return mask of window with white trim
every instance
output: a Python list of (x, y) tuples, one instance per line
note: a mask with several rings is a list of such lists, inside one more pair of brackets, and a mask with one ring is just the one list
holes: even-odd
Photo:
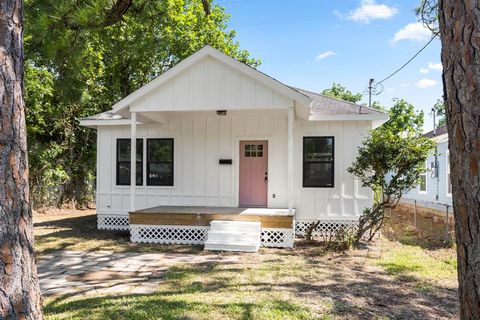
[(334, 186), (334, 137), (330, 136), (326, 137), (303, 137), (303, 187), (315, 187), (322, 188), (320, 187), (333, 188)]
[(147, 173), (146, 178), (148, 186), (174, 186), (174, 140), (170, 138), (164, 138), (162, 139), (147, 139)]
[[(126, 186), (130, 185), (131, 153), (131, 139), (117, 139), (116, 162), (116, 185)], [(136, 185), (140, 186), (143, 185), (143, 139), (136, 139), (136, 162)]]
[[(427, 171), (426, 171), (420, 175), (420, 182), (418, 186), (418, 189), (419, 193), (427, 193)], [(425, 169), (428, 170), (428, 161), (425, 161)]]
[(449, 152), (447, 152), (446, 155), (446, 176), (447, 194), (449, 196), (451, 196), (452, 192), (452, 188), (450, 172), (450, 165)]

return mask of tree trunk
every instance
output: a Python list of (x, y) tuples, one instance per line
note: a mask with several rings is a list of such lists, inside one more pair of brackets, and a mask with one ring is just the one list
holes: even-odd
[(439, 22), (442, 45), (442, 53), (444, 93), (448, 129), (453, 197), (458, 265), (459, 293), (462, 319), (480, 319), (480, 178), (479, 174), (480, 146), (480, 0), (439, 0)]
[(26, 132), (23, 93), (23, 33), (22, 0), (0, 0), (0, 161), (0, 319), (43, 319), (41, 295), (39, 287), (35, 260), (32, 216), (29, 199)]

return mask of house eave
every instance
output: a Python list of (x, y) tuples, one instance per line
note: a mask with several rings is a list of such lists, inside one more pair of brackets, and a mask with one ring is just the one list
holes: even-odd
[[(86, 127), (87, 127), (95, 129), (100, 126), (126, 126), (131, 125), (131, 120), (129, 119), (125, 119), (105, 120), (81, 119), (83, 120), (79, 120), (80, 125)], [(137, 125), (142, 124), (142, 123), (137, 121)]]
[(373, 113), (371, 114), (320, 114), (310, 115), (308, 119), (310, 121), (361, 121), (365, 120), (370, 121), (381, 121), (386, 122), (389, 118), (388, 114), (380, 113)]
[(448, 133), (444, 133), (446, 134), (442, 134), (434, 137), (431, 139), (434, 140), (437, 144), (440, 143), (444, 142), (448, 140)]

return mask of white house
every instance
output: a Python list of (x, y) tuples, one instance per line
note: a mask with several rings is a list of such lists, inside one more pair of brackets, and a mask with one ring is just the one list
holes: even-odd
[[(97, 129), (97, 205), (98, 229), (130, 229), (132, 241), (168, 243), (204, 243), (206, 238), (215, 239), (214, 225), (220, 231), (216, 236), (241, 230), (258, 231), (263, 245), (292, 247), (295, 231), (301, 234), (312, 221), (322, 221), (320, 228), (328, 230), (356, 223), (363, 209), (372, 204), (372, 191), (361, 187), (359, 181), (345, 171), (355, 159), (358, 148), (371, 130), (387, 120), (389, 116), (382, 112), (286, 85), (210, 47), (206, 46), (155, 79), (115, 104), (110, 111), (82, 119), (81, 125)], [(223, 222), (231, 220), (248, 222), (232, 225)], [(136, 160), (130, 152), (130, 148), (138, 150)], [(229, 237), (233, 239), (246, 238), (245, 234)], [(256, 223), (254, 227), (249, 226), (248, 221)]]
[[(448, 146), (448, 134), (446, 124), (433, 131), (424, 134), (425, 137), (433, 139), (436, 144), (436, 150), (430, 154), (425, 164), (426, 168), (430, 170), (422, 176), (421, 183), (414, 189), (404, 195), (402, 202), (411, 203), (416, 200), (418, 205), (444, 211), (446, 205), (452, 206), (452, 199), (450, 175), (449, 155)], [(435, 161), (438, 165), (435, 171)]]

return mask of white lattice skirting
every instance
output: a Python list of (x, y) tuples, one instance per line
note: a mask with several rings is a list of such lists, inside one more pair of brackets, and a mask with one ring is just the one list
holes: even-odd
[(98, 229), (109, 230), (123, 230), (128, 231), (129, 229), (129, 220), (128, 215), (123, 216), (121, 215), (97, 215), (97, 227)]
[(135, 243), (148, 243), (171, 244), (203, 244), (205, 241), (207, 232), (209, 227), (205, 226), (190, 226), (168, 225), (146, 225), (132, 224), (130, 227), (131, 241)]
[[(170, 244), (204, 244), (209, 227), (207, 226), (190, 226), (168, 225), (146, 225), (132, 224), (130, 227), (131, 241), (135, 243), (147, 243)], [(264, 228), (261, 232), (261, 245), (267, 247), (293, 248), (294, 240), (294, 233), (292, 229), (274, 228)]]
[[(358, 225), (358, 220), (330, 220), (328, 221), (320, 221), (320, 223), (317, 227), (312, 233), (312, 236), (316, 237), (323, 236), (332, 236), (336, 234), (340, 229), (347, 230), (355, 230)], [(304, 236), (309, 227), (314, 223), (319, 222), (318, 221), (296, 221), (295, 226), (295, 235)]]
[(289, 228), (262, 228), (261, 233), (261, 245), (267, 247), (293, 248), (294, 242), (294, 236), (293, 228), (287, 229)]

